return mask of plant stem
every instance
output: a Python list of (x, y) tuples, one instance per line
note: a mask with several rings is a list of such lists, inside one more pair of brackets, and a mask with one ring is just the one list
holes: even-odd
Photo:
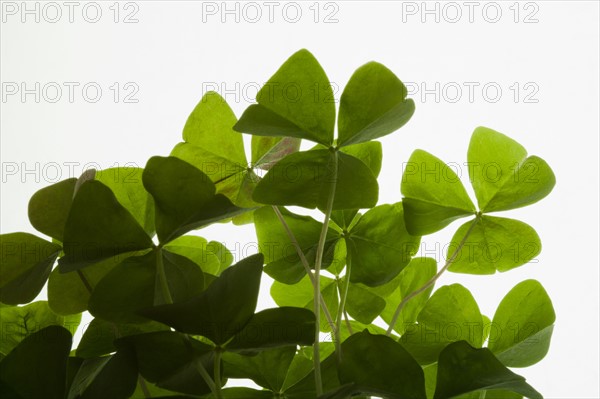
[(315, 261), (314, 306), (316, 320), (315, 337), (315, 342), (313, 346), (313, 356), (315, 371), (315, 383), (317, 396), (321, 396), (323, 392), (320, 362), (320, 354), (319, 350), (320, 336), (320, 304), (321, 300), (320, 283), (320, 274), (323, 257), (325, 243), (327, 236), (335, 195), (337, 179), (338, 159), (337, 151), (333, 150), (333, 168), (331, 178), (331, 184), (325, 211), (325, 215), (317, 248)]
[(138, 373), (138, 383), (143, 393), (145, 398), (151, 398), (151, 394), (148, 389), (146, 382), (140, 373), (139, 375)]
[(161, 289), (162, 296), (164, 301), (168, 304), (172, 304), (173, 300), (170, 291), (164, 267), (162, 253), (162, 248), (157, 248), (156, 251), (156, 255), (157, 271)]
[(221, 398), (221, 394), (220, 389), (218, 392), (215, 383), (208, 373), (206, 369), (203, 365), (199, 359), (197, 359), (194, 363), (194, 365), (196, 369), (202, 377), (205, 382), (215, 397), (219, 399)]
[[(347, 261), (345, 278), (345, 282), (343, 290), (341, 288), (339, 283), (337, 284), (340, 297), (340, 305), (338, 311), (336, 323), (336, 334), (335, 338), (336, 342), (336, 349), (338, 360), (342, 361), (341, 360), (341, 333), (343, 318), (345, 314), (345, 304), (346, 304), (349, 287), (351, 271), (351, 263)], [(346, 321), (349, 328), (349, 324), (346, 313)]]
[(221, 384), (221, 369), (220, 365), (221, 361), (221, 350), (222, 349), (218, 348), (215, 350), (214, 363), (214, 371), (215, 389), (215, 393), (216, 399), (222, 399)]
[[(315, 280), (314, 276), (307, 259), (300, 246), (294, 234), (285, 220), (281, 212), (277, 206), (271, 206), (284, 228), (301, 261), (310, 280), (313, 285), (313, 290), (315, 286)], [(335, 324), (322, 295), (319, 289), (321, 308), (333, 333), (335, 334)]]
[(473, 220), (471, 225), (460, 242), (456, 249), (436, 275), (435, 275), (420, 288), (412, 292), (401, 300), (396, 310), (386, 333), (388, 337), (391, 335), (399, 317), (401, 311), (408, 301), (422, 293), (435, 283), (440, 277), (450, 266), (454, 261), (463, 247), (474, 228), (477, 224), (481, 216), (477, 215)]
[(93, 289), (91, 285), (85, 276), (82, 270), (78, 268), (77, 273), (78, 275), (83, 284), (90, 295), (92, 294)]

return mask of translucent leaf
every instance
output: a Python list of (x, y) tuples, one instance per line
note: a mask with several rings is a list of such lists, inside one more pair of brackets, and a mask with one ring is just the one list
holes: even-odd
[(522, 207), (539, 201), (551, 192), (555, 184), (555, 176), (546, 162), (541, 158), (534, 156), (527, 157), (527, 151), (519, 143), (500, 133), (484, 127), (478, 127), (473, 133), (469, 147), (468, 156), (470, 178), (478, 201), (480, 210), (486, 212), (506, 210)]
[(528, 367), (540, 361), (548, 351), (556, 317), (551, 300), (542, 285), (537, 280), (527, 280), (518, 284), (504, 297), (495, 313), (490, 331), (489, 348), (506, 367)]
[(56, 239), (62, 243), (65, 225), (71, 205), (77, 178), (71, 178), (51, 185), (38, 191), (31, 197), (28, 207), (28, 215), (32, 226), (42, 233)]
[(439, 159), (423, 150), (415, 150), (405, 166), (401, 186), (407, 228), (410, 233), (417, 235), (426, 235), (440, 230), (456, 219), (467, 216), (476, 212), (475, 208), (459, 178), (451, 167)]
[(339, 135), (338, 144), (341, 146), (369, 141), (386, 135), (400, 128), (410, 119), (414, 112), (415, 106), (412, 99), (407, 99), (407, 90), (403, 83), (387, 68), (378, 62), (369, 62), (356, 70), (345, 87), (341, 97), (338, 124)]
[[(504, 272), (525, 264), (533, 260), (541, 251), (541, 241), (535, 230), (525, 223), (513, 219), (494, 217), (485, 215), (480, 217), (477, 222), (473, 221), (468, 222), (459, 227), (448, 247), (447, 260), (458, 250), (455, 260), (448, 269), (452, 272), (474, 274), (493, 274), (497, 271)], [(472, 224), (476, 223), (464, 244), (459, 251), (460, 244)]]
[(60, 246), (28, 233), (11, 233), (0, 235), (0, 246), (1, 250), (0, 263), (0, 302), (13, 305), (31, 302), (40, 292), (47, 280), (55, 261), (61, 250)]
[(297, 138), (289, 137), (269, 137), (253, 136), (251, 141), (252, 153), (252, 167), (264, 170), (268, 170), (281, 159), (290, 154), (299, 151), (301, 140)]
[(230, 265), (232, 260), (232, 255), (222, 244), (215, 242), (207, 242), (207, 240), (198, 236), (181, 236), (164, 246), (164, 250), (189, 258), (205, 272), (217, 276), (221, 273), (220, 272)]

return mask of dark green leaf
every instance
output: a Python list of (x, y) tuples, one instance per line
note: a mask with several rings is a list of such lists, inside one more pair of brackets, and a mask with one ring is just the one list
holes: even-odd
[[(255, 211), (255, 225), (259, 246), (264, 254), (266, 263), (265, 272), (278, 281), (288, 284), (293, 284), (298, 282), (306, 275), (306, 271), (285, 229), (272, 207), (264, 207)], [(322, 227), (321, 223), (308, 216), (297, 215), (282, 207), (280, 209), (284, 219), (297, 240), (310, 265), (314, 265), (314, 261)], [(338, 236), (334, 230), (329, 229), (325, 245), (322, 266), (325, 269), (330, 266), (333, 260), (333, 253)]]
[(281, 391), (290, 367), (297, 351), (295, 346), (286, 346), (262, 351), (255, 356), (247, 356), (231, 353), (224, 353), (223, 357), (224, 363), (224, 373), (226, 378), (248, 378), (253, 380), (257, 385), (275, 392)]
[(0, 362), (0, 390), (4, 396), (4, 387), (25, 399), (33, 398), (56, 399), (63, 399), (65, 392), (66, 373), (67, 361), (71, 345), (72, 337), (69, 331), (59, 326), (49, 326), (27, 337)]
[(409, 234), (405, 226), (402, 204), (398, 203), (391, 205), (380, 205), (366, 212), (352, 229), (346, 239), (346, 243), (348, 254), (352, 267), (350, 281), (362, 283), (369, 286), (381, 285), (392, 280), (409, 262), (418, 249), (420, 238)]
[(136, 388), (138, 374), (135, 356), (129, 348), (128, 348), (108, 357), (88, 359), (84, 360), (79, 370), (74, 379), (69, 392), (68, 399), (73, 399), (77, 398), (86, 399), (103, 399), (107, 398), (116, 399), (127, 399), (132, 395)]
[(452, 284), (438, 289), (427, 302), (417, 317), (418, 323), (407, 327), (401, 339), (403, 346), (423, 365), (434, 363), (438, 358), (439, 354), (449, 343), (464, 340), (476, 347), (481, 347), (483, 343), (483, 319), (476, 301), (468, 290), (460, 284)]
[(415, 108), (413, 100), (406, 98), (407, 90), (403, 83), (387, 68), (378, 62), (369, 62), (356, 70), (347, 84), (341, 97), (338, 124), (339, 135), (338, 144), (341, 146), (369, 141), (389, 134), (403, 126), (413, 115)]
[(415, 150), (404, 168), (401, 186), (407, 228), (410, 233), (417, 235), (426, 235), (440, 230), (455, 220), (476, 213), (475, 208), (459, 178), (451, 166), (423, 150)]
[(329, 146), (333, 143), (333, 135), (335, 120), (335, 104), (332, 89), (328, 78), (318, 62), (311, 53), (303, 49), (292, 55), (269, 80), (257, 94), (258, 105), (253, 105), (248, 108), (234, 128), (238, 131), (263, 136), (286, 136), (306, 139)]
[[(304, 399), (316, 397), (315, 381), (314, 370), (285, 391), (285, 395), (287, 399)], [(323, 385), (323, 390), (326, 392), (336, 389), (340, 386), (338, 375), (337, 358), (335, 354), (331, 354), (321, 362), (321, 370)], [(312, 352), (311, 348), (308, 349)]]
[(166, 277), (173, 301), (178, 302), (188, 300), (204, 290), (204, 282), (202, 270), (187, 258), (164, 251), (154, 250), (144, 255), (128, 258), (104, 277), (95, 288), (89, 300), (89, 311), (96, 317), (120, 323), (137, 323), (148, 321), (137, 315), (138, 311), (160, 304), (166, 303), (161, 288), (157, 262), (159, 254), (161, 256)]
[(217, 345), (221, 345), (225, 343), (245, 326), (251, 319), (255, 311), (260, 284), (263, 262), (263, 254), (258, 254), (249, 257), (226, 269), (204, 292), (189, 300), (169, 305), (162, 305), (139, 312), (149, 318), (163, 323), (185, 333), (205, 336)]
[(434, 399), (452, 398), (466, 393), (484, 390), (494, 390), (498, 389), (510, 391), (520, 394), (532, 399), (543, 399), (541, 395), (526, 382), (524, 378), (507, 369), (487, 348), (477, 349), (473, 348), (466, 341), (458, 341), (447, 346), (440, 354), (438, 363), (437, 384)]
[(109, 188), (99, 181), (91, 180), (83, 183), (80, 187), (73, 201), (65, 228), (63, 249), (66, 255), (59, 260), (61, 272), (72, 271), (120, 254), (151, 248), (154, 243), (132, 215), (122, 206)]
[(522, 207), (536, 202), (542, 199), (551, 192), (555, 184), (555, 177), (551, 169), (543, 159), (535, 156), (527, 157), (527, 151), (519, 143), (500, 133), (484, 127), (478, 127), (473, 133), (468, 151), (468, 160), (471, 166), (469, 170), (470, 177), (478, 202), (480, 210), (486, 212), (506, 210)]
[(38, 301), (22, 307), (4, 307), (0, 308), (0, 331), (2, 331), (2, 339), (0, 342), (0, 355), (5, 356), (24, 339), (34, 333), (46, 327), (54, 325), (64, 327), (74, 334), (79, 325), (81, 318), (81, 314), (65, 317), (57, 315), (51, 311), (46, 301)]
[(0, 302), (13, 305), (31, 302), (39, 293), (45, 284), (61, 248), (60, 246), (28, 233), (11, 233), (0, 235), (0, 291)]
[(149, 236), (153, 236), (155, 232), (154, 218), (155, 216), (154, 204), (152, 198), (145, 189), (142, 182), (143, 169), (135, 167), (117, 167), (96, 172), (95, 179), (109, 187), (121, 205), (131, 213), (131, 214)]
[(234, 206), (228, 198), (220, 194), (215, 194), (215, 186), (203, 172), (186, 162), (174, 157), (153, 157), (148, 162), (144, 171), (143, 178), (144, 185), (154, 198), (156, 211), (156, 228), (159, 239), (162, 243), (166, 243), (184, 234), (189, 231), (241, 213), (243, 210)]
[(36, 192), (29, 201), (28, 210), (29, 219), (33, 227), (42, 233), (58, 240), (62, 242), (65, 225), (71, 205), (76, 182), (77, 178), (71, 178), (59, 182), (44, 188)]
[[(448, 247), (447, 260), (458, 249), (456, 257), (448, 270), (452, 272), (474, 274), (493, 274), (497, 271), (504, 272), (525, 264), (535, 258), (541, 251), (541, 241), (535, 230), (527, 224), (513, 219), (494, 217), (485, 215), (478, 218), (478, 221), (470, 221), (459, 227)], [(460, 243), (467, 233), (472, 223), (476, 223), (464, 244), (461, 248)]]
[(503, 299), (495, 313), (492, 324), (491, 334), (488, 347), (498, 358), (505, 365), (509, 367), (528, 367), (540, 361), (548, 352), (554, 324), (556, 317), (551, 300), (542, 285), (537, 280), (526, 280), (515, 286)]
[(421, 367), (401, 345), (389, 337), (382, 335), (372, 335), (367, 330), (353, 335), (342, 343), (342, 360), (339, 370), (340, 384), (355, 384), (354, 392), (383, 396), (390, 399), (419, 398), (425, 398), (425, 386), (424, 375)]
[(197, 367), (199, 362), (214, 380), (212, 347), (177, 332), (165, 332), (156, 332), (126, 337), (114, 342), (118, 349), (122, 350), (131, 347), (135, 352), (140, 374), (146, 379), (162, 388), (187, 394), (196, 395), (208, 394), (210, 390), (199, 373)]
[(169, 330), (168, 327), (156, 322), (149, 322), (141, 324), (137, 323), (115, 323), (96, 318), (86, 327), (76, 352), (77, 356), (84, 359), (103, 356), (117, 351), (113, 343), (116, 339), (128, 336), (150, 332)]
[(257, 313), (252, 317), (242, 330), (238, 332), (226, 346), (227, 350), (234, 351), (260, 350), (289, 345), (301, 345), (305, 346), (312, 345), (315, 340), (315, 317), (314, 313), (306, 309), (295, 307), (281, 307), (279, 308), (267, 309)]

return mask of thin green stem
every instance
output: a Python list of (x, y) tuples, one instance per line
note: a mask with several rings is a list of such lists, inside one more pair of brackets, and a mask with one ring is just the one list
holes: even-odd
[[(349, 287), (351, 271), (351, 264), (349, 260), (346, 266), (345, 283), (343, 289), (340, 287), (339, 280), (337, 285), (340, 297), (340, 303), (337, 316), (336, 325), (336, 335), (335, 339), (336, 343), (336, 349), (338, 360), (342, 361), (341, 360), (341, 331), (342, 327), (343, 317), (345, 313), (345, 306), (347, 299)], [(346, 317), (347, 326), (349, 326), (349, 323)]]
[(435, 275), (420, 288), (412, 292), (401, 300), (397, 307), (387, 331), (387, 336), (391, 335), (401, 312), (405, 305), (413, 298), (425, 291), (437, 281), (445, 271), (449, 268), (456, 258), (466, 242), (480, 218), (479, 214), (474, 220), (462, 239), (456, 249), (436, 275)]
[(214, 360), (214, 371), (215, 389), (215, 393), (216, 399), (222, 399), (221, 384), (221, 349), (217, 348), (215, 351)]
[(89, 294), (92, 294), (93, 288), (85, 276), (83, 271), (80, 268), (79, 270), (78, 268), (77, 273), (79, 277)]
[[(314, 276), (307, 259), (296, 238), (294, 234), (285, 220), (281, 212), (277, 206), (271, 206), (284, 228), (301, 261), (310, 280), (313, 285), (313, 290), (315, 286), (315, 280)], [(321, 292), (319, 292), (320, 298), (321, 308), (334, 335), (336, 331), (335, 329), (336, 327), (330, 312), (325, 302)]]
[(344, 317), (346, 324), (347, 327), (349, 332), (349, 335), (353, 335), (353, 329), (350, 323), (349, 317), (347, 312), (348, 311), (344, 310)]
[(317, 396), (322, 395), (323, 391), (320, 363), (320, 354), (319, 350), (320, 334), (320, 304), (321, 300), (320, 283), (320, 274), (325, 244), (327, 236), (335, 195), (337, 181), (338, 157), (337, 152), (333, 150), (333, 168), (331, 176), (331, 184), (325, 211), (325, 215), (316, 253), (314, 282), (314, 307), (316, 320), (315, 335), (315, 342), (313, 346), (313, 355), (315, 371), (315, 383)]
[(220, 389), (218, 392), (217, 390), (215, 382), (213, 380), (208, 373), (208, 372), (204, 366), (199, 359), (194, 362), (194, 365), (196, 369), (202, 377), (205, 382), (215, 397), (220, 399), (221, 398), (221, 394)]
[(162, 254), (162, 249), (157, 247), (156, 252), (156, 257), (157, 271), (163, 299), (167, 304), (172, 304), (173, 300), (170, 292), (164, 266)]
[(143, 393), (145, 398), (151, 398), (152, 395), (151, 394), (148, 388), (145, 380), (140, 373), (139, 375), (138, 373), (138, 383), (142, 392)]

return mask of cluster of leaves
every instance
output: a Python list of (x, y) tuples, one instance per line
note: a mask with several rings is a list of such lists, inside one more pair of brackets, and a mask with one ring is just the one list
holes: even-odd
[[(521, 221), (487, 215), (532, 204), (546, 196), (555, 184), (550, 166), (501, 133), (483, 127), (474, 131), (467, 156), (478, 207), (473, 204), (456, 173), (439, 159), (421, 149), (413, 152), (402, 177), (402, 202), (378, 205), (378, 177), (383, 156), (378, 139), (404, 126), (415, 110), (403, 83), (385, 66), (371, 61), (354, 72), (341, 95), (335, 139), (336, 111), (330, 81), (313, 55), (303, 49), (290, 57), (265, 85), (239, 120), (218, 93), (207, 93), (189, 117), (180, 142), (168, 157), (152, 157), (144, 168), (114, 168), (65, 180), (36, 192), (29, 204), (30, 223), (51, 241), (24, 232), (1, 235), (0, 314), (3, 336), (0, 345), (0, 391), (2, 398), (139, 398), (160, 397), (332, 399), (354, 396), (396, 398), (540, 398), (540, 394), (510, 368), (527, 367), (541, 360), (548, 352), (555, 316), (550, 298), (538, 281), (525, 280), (507, 293), (491, 320), (482, 314), (470, 291), (459, 283), (432, 289), (443, 271), (476, 274), (503, 272), (525, 264), (538, 255), (542, 244), (534, 229)], [(193, 234), (210, 223), (231, 221), (235, 224), (254, 223), (261, 252), (235, 263), (226, 247)], [(422, 236), (438, 231), (460, 217), (473, 217), (457, 229), (440, 270), (435, 260), (416, 256)], [(270, 293), (279, 307), (255, 312), (263, 270), (275, 280)], [(94, 317), (76, 348), (72, 348), (72, 336), (86, 310)], [(291, 211), (289, 205), (322, 210), (323, 222)], [(228, 380), (249, 379), (263, 389), (223, 388)], [(251, 163), (247, 162), (241, 133), (252, 134)], [(32, 302), (47, 283), (48, 301)], [(301, 139), (315, 143), (311, 149), (299, 152)]]

